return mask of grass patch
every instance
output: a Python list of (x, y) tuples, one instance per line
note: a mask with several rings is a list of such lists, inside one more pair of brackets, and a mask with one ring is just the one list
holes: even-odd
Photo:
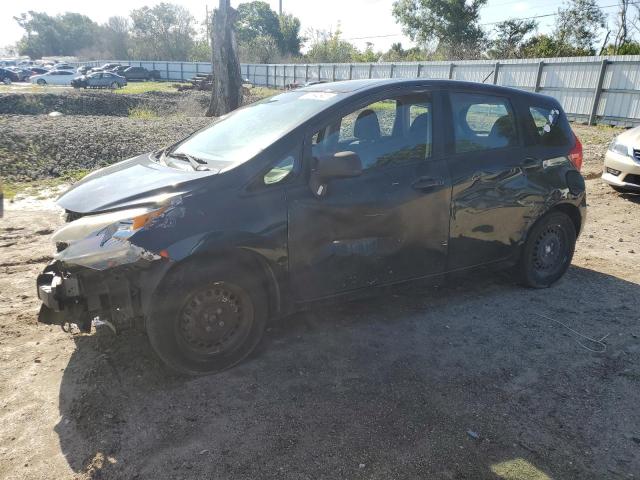
[(264, 87), (254, 87), (250, 89), (250, 95), (260, 98), (265, 98), (273, 96), (284, 92), (280, 90)]
[(140, 94), (150, 92), (178, 92), (174, 85), (181, 85), (181, 83), (171, 82), (164, 82), (145, 81), (141, 82), (130, 82), (125, 87), (115, 90), (115, 93), (120, 94)]
[(131, 118), (143, 120), (149, 120), (159, 118), (159, 115), (155, 111), (142, 107), (130, 108), (128, 117)]
[(17, 195), (37, 196), (39, 198), (43, 198), (41, 194), (42, 190), (52, 189), (64, 184), (72, 184), (80, 180), (91, 171), (80, 169), (67, 172), (60, 177), (38, 180), (27, 182), (2, 182), (0, 186), (6, 200), (12, 200)]

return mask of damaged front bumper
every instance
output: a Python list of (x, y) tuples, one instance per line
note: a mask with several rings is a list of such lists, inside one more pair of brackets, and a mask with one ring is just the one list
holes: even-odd
[(92, 321), (97, 317), (118, 331), (134, 328), (144, 328), (144, 320), (148, 311), (152, 295), (163, 276), (171, 266), (171, 262), (127, 242), (112, 240), (93, 245), (98, 236), (72, 244), (58, 254), (53, 262), (37, 277), (36, 284), (38, 297), (46, 308), (46, 315), (40, 314), (40, 322), (50, 324), (75, 324), (84, 332), (90, 331)]

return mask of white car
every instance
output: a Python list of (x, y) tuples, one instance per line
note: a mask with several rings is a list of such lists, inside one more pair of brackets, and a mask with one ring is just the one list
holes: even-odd
[(34, 83), (42, 86), (47, 85), (63, 85), (70, 86), (73, 79), (79, 75), (74, 72), (67, 70), (53, 70), (44, 74), (32, 76), (30, 79), (31, 83)]
[(629, 192), (633, 192), (640, 193), (640, 126), (626, 131), (621, 134), (614, 139), (605, 155), (604, 168), (602, 179), (617, 191), (622, 193)]

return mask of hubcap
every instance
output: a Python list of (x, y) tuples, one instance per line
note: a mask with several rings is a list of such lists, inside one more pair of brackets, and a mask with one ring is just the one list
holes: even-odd
[(214, 283), (195, 292), (188, 297), (179, 316), (177, 324), (177, 335), (180, 343), (190, 351), (200, 355), (214, 355), (231, 350), (241, 343), (250, 328), (252, 317), (250, 302), (245, 292), (238, 287), (224, 283)]
[(533, 254), (533, 263), (536, 270), (547, 273), (561, 266), (564, 259), (564, 235), (559, 226), (549, 226), (541, 233), (536, 242)]

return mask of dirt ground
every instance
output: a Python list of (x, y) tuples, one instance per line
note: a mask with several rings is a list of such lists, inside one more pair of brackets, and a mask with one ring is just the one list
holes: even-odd
[[(601, 479), (640, 478), (640, 462), (640, 197), (617, 195), (597, 179), (604, 151), (615, 130), (575, 127), (585, 144), (590, 217), (578, 244), (574, 264), (564, 279), (551, 289), (538, 291), (521, 288), (503, 274), (478, 274), (434, 289), (415, 286), (393, 289), (370, 300), (310, 310), (272, 324), (257, 352), (240, 366), (218, 376), (186, 380), (166, 375), (141, 335), (116, 336), (102, 327), (93, 335), (73, 335), (36, 323), (35, 277), (51, 256), (50, 234), (62, 221), (48, 201), (11, 203), (0, 222), (0, 442), (0, 479), (136, 478), (143, 479), (227, 478), (242, 479)], [(587, 341), (551, 319), (557, 320), (602, 344)]]

